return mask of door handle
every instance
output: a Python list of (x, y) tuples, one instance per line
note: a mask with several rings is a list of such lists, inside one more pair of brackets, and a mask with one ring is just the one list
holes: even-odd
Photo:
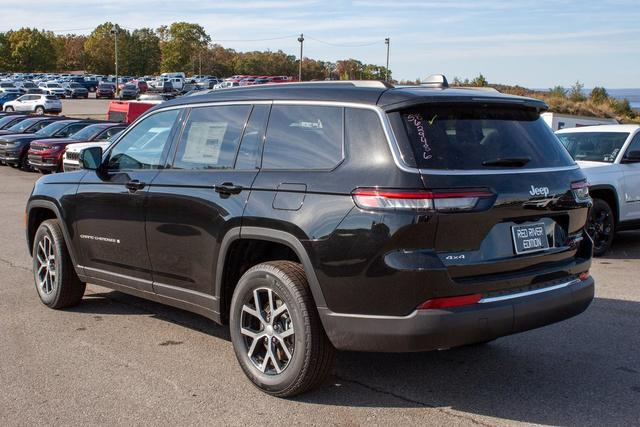
[(140, 190), (144, 188), (146, 184), (136, 179), (132, 180), (131, 180), (125, 184), (126, 188), (131, 192), (136, 192), (134, 191)]
[(225, 195), (238, 194), (243, 190), (243, 187), (229, 182), (226, 182), (219, 185), (214, 185), (214, 190), (218, 193)]

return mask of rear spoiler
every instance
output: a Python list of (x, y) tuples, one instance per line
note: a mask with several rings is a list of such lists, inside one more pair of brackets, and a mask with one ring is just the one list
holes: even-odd
[(489, 106), (519, 106), (526, 109), (532, 109), (540, 113), (548, 110), (549, 106), (543, 101), (531, 98), (520, 97), (494, 96), (489, 97), (477, 96), (422, 96), (380, 107), (387, 112), (393, 112), (406, 109), (420, 105), (427, 104), (453, 104), (457, 105), (464, 104), (481, 104)]

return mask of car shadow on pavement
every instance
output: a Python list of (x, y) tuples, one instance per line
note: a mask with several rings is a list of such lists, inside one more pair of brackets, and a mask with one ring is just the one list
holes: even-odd
[(613, 242), (611, 250), (603, 256), (597, 259), (603, 260), (610, 259), (633, 260), (640, 260), (640, 231), (626, 231), (616, 233)]
[[(540, 329), (500, 339), (489, 344), (427, 353), (396, 354), (339, 352), (333, 375), (321, 388), (292, 399), (301, 404), (404, 409), (434, 408), (446, 415), (459, 417), (461, 422), (472, 422), (483, 416), (530, 423), (571, 425), (637, 424), (640, 420), (640, 333), (640, 302), (597, 298), (586, 312), (572, 319)], [(148, 315), (225, 340), (230, 340), (227, 328), (195, 314), (113, 291), (89, 294), (73, 311), (101, 315)]]
[(67, 310), (80, 313), (89, 313), (95, 315), (146, 315), (183, 326), (215, 337), (230, 341), (230, 335), (226, 326), (221, 326), (202, 316), (176, 308), (126, 294), (116, 291), (109, 291), (105, 289), (105, 292), (93, 293), (86, 293), (81, 304)]
[(401, 354), (339, 353), (334, 378), (322, 388), (297, 398), (301, 402), (341, 406), (435, 408), (447, 413), (452, 409), (464, 413), (530, 423), (558, 425), (591, 425), (638, 424), (640, 417), (640, 303), (607, 299), (596, 299), (586, 312), (572, 319), (540, 329), (500, 339), (486, 345), (426, 353)]

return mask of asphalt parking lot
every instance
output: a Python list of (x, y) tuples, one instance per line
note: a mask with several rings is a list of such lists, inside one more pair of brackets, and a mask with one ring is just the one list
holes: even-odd
[(612, 253), (595, 261), (591, 271), (597, 282), (596, 300), (584, 314), (562, 323), (502, 339), (485, 346), (417, 354), (340, 354), (332, 377), (322, 388), (292, 400), (275, 399), (258, 391), (245, 378), (235, 359), (227, 329), (196, 315), (91, 285), (82, 304), (74, 309), (54, 312), (40, 304), (31, 277), (31, 263), (24, 242), (23, 217), (25, 202), (38, 175), (0, 166), (1, 230), (0, 247), (0, 425), (62, 424), (67, 425), (195, 424), (268, 425), (297, 424), (404, 425), (408, 424), (475, 425), (551, 424), (556, 425), (639, 425), (640, 417), (640, 232), (619, 234)]

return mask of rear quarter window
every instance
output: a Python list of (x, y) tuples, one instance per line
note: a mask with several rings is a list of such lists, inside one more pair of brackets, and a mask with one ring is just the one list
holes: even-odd
[(343, 159), (343, 108), (339, 107), (324, 106), (274, 105), (270, 116), (266, 134), (266, 141), (263, 156), (262, 169), (327, 170), (335, 168)]
[(400, 148), (411, 152), (402, 154), (404, 158), (407, 154), (415, 159), (415, 165), (420, 168), (446, 170), (489, 170), (498, 168), (502, 169), (506, 166), (489, 166), (499, 160), (512, 159), (525, 159), (522, 167), (531, 168), (564, 167), (574, 165), (573, 160), (567, 151), (560, 143), (551, 130), (535, 111), (510, 107), (482, 105), (426, 105), (400, 112), (394, 121), (395, 132), (401, 137)]

